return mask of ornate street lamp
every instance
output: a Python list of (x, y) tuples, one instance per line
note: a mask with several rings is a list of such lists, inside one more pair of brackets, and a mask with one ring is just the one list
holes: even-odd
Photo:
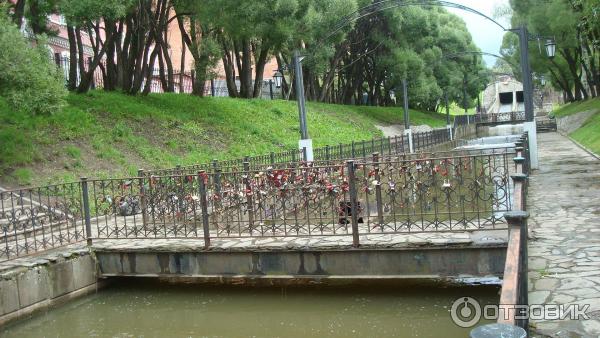
[(282, 72), (279, 70), (278, 70), (274, 73), (273, 77), (275, 84), (276, 88), (281, 88), (282, 84), (283, 76)]
[(552, 58), (555, 56), (556, 46), (554, 39), (547, 39), (545, 45), (546, 50), (548, 58)]

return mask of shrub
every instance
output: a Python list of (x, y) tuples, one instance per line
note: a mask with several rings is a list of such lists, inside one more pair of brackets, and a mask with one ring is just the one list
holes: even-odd
[(0, 94), (13, 109), (26, 113), (35, 114), (49, 114), (61, 108), (67, 94), (62, 77), (50, 58), (50, 54), (43, 37), (39, 37), (34, 47), (13, 23), (9, 20), (4, 11), (0, 11)]

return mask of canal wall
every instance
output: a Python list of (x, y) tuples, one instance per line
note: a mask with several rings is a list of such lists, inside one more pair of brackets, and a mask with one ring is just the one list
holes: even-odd
[(249, 285), (353, 284), (362, 281), (393, 280), (459, 280), (466, 277), (502, 277), (506, 253), (506, 243), (495, 245), (453, 247), (449, 246), (417, 248), (387, 249), (315, 250), (235, 251), (175, 252), (164, 250), (153, 252), (129, 251), (96, 251), (100, 277), (152, 277), (174, 282), (185, 282)]
[(88, 250), (84, 248), (75, 252), (62, 252), (52, 257), (24, 259), (19, 265), (3, 271), (0, 275), (0, 327), (10, 321), (25, 317), (37, 311), (45, 310), (53, 306), (61, 304), (75, 298), (95, 292), (98, 288), (96, 268), (96, 262)]

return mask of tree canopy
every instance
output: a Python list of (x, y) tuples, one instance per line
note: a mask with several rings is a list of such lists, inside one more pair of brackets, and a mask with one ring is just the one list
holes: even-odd
[[(14, 6), (13, 15), (16, 20), (18, 6), (28, 8), (42, 2), (46, 4), (45, 12), (59, 12), (66, 16), (70, 50), (70, 70), (69, 89), (81, 92), (89, 90), (92, 75), (99, 67), (104, 78), (104, 90), (120, 90), (132, 94), (149, 92), (149, 79), (157, 75), (152, 71), (157, 66), (164, 91), (174, 91), (176, 76), (171, 56), (168, 33), (175, 22), (181, 34), (184, 47), (181, 66), (187, 49), (194, 59), (194, 94), (203, 95), (206, 81), (214, 77), (216, 64), (222, 64), (229, 93), (233, 97), (251, 98), (260, 96), (266, 62), (274, 58), (282, 69), (291, 63), (293, 50), (299, 50), (306, 57), (303, 66), (306, 94), (309, 99), (326, 102), (383, 105), (394, 104), (390, 93), (398, 90), (404, 77), (409, 81), (411, 106), (430, 110), (437, 109), (444, 91), (456, 102), (473, 105), (473, 99), (488, 80), (483, 61), (470, 55), (448, 58), (444, 55), (464, 51), (478, 51), (463, 21), (442, 7), (434, 6), (408, 6), (390, 9), (344, 22), (364, 6), (375, 4), (373, 0), (263, 0), (251, 1), (229, 0), (129, 0), (125, 1), (65, 0), (20, 0)], [(91, 37), (93, 57), (84, 61), (82, 33)], [(293, 97), (293, 74), (283, 84), (285, 94)], [(467, 89), (468, 100), (463, 101), (463, 88)]]
[[(530, 0), (511, 0), (510, 4), (512, 11), (512, 27), (526, 25), (532, 36), (554, 37), (556, 44), (556, 56), (551, 59), (547, 57), (544, 49), (545, 39), (530, 41), (530, 60), (533, 72), (540, 76), (542, 75), (551, 80), (552, 85), (563, 92), (567, 101), (572, 101), (596, 97), (600, 94), (600, 3), (596, 0), (548, 0), (543, 2)], [(518, 65), (518, 60), (520, 51), (517, 37), (511, 33), (507, 33), (504, 38), (501, 53)], [(515, 68), (515, 74), (521, 76), (521, 71)]]

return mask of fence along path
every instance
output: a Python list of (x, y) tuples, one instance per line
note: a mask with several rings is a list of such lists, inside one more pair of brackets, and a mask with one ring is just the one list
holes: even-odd
[(352, 236), (354, 245), (360, 245), (360, 234), (459, 231), (505, 227), (501, 214), (511, 209), (510, 163), (514, 148), (481, 151), (434, 154), (386, 156), (374, 153), (371, 158), (317, 164), (298, 162), (287, 168), (251, 168), (249, 163), (244, 164), (242, 170), (183, 173), (160, 176), (145, 176), (111, 179), (96, 179), (51, 186), (0, 192), (0, 223), (2, 227), (0, 257), (2, 261), (79, 241), (100, 239), (161, 238), (201, 238), (210, 247), (210, 238), (334, 236)]

